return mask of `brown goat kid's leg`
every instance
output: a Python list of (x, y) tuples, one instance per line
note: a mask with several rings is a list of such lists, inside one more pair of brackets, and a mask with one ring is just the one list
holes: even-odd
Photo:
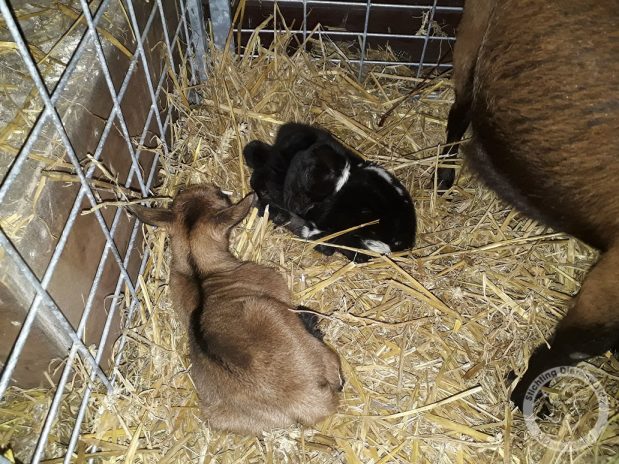
[(545, 344), (538, 347), (531, 357), (527, 371), (514, 390), (511, 396), (512, 401), (522, 410), (524, 398), (527, 390), (536, 377), (545, 371), (554, 367), (574, 365), (580, 361), (602, 354), (619, 346), (619, 246), (615, 246), (601, 256), (597, 263), (588, 274), (566, 317), (559, 323), (549, 349)]

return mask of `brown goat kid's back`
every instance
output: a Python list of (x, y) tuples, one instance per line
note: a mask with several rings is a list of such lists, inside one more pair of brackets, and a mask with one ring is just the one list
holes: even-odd
[[(471, 123), (472, 139), (464, 149), (467, 161), (487, 184), (524, 213), (558, 230), (566, 232), (599, 249), (601, 256), (586, 278), (567, 315), (558, 326), (550, 348), (542, 344), (530, 358), (527, 372), (512, 394), (513, 401), (521, 408), (528, 385), (543, 371), (559, 365), (570, 365), (619, 346), (619, 155), (619, 2), (615, 0), (467, 0), (458, 34), (454, 53), (456, 98), (448, 120), (448, 142), (456, 142)], [(451, 187), (454, 170), (443, 168), (438, 171), (438, 183), (443, 188)]]
[(234, 205), (214, 185), (189, 188), (178, 194), (170, 209), (131, 208), (134, 214), (145, 223), (165, 227), (169, 234), (172, 257), (170, 276), (170, 295), (175, 309), (188, 327), (193, 376), (200, 398), (205, 418), (212, 427), (242, 434), (258, 434), (265, 430), (300, 423), (313, 425), (335, 411), (341, 386), (339, 358), (336, 353), (309, 332), (292, 308), (290, 293), (283, 277), (273, 269), (253, 263), (239, 261), (228, 250), (230, 229), (246, 216), (252, 204), (253, 194)]

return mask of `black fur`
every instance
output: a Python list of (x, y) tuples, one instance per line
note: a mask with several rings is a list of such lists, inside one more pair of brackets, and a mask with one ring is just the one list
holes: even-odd
[[(271, 218), (276, 224), (283, 225), (299, 236), (315, 240), (330, 234), (379, 219), (379, 224), (363, 227), (330, 240), (330, 243), (361, 249), (371, 249), (370, 241), (381, 242), (389, 247), (390, 251), (398, 251), (411, 248), (414, 243), (416, 227), (415, 211), (410, 195), (399, 181), (385, 170), (364, 160), (346, 148), (329, 133), (317, 127), (294, 123), (288, 123), (281, 127), (272, 146), (259, 141), (253, 141), (244, 148), (245, 161), (253, 170), (250, 183), (259, 198), (261, 214), (269, 203)], [(352, 251), (338, 250), (353, 261), (365, 261), (369, 257)], [(317, 246), (317, 250), (327, 254), (333, 254), (334, 247)], [(338, 180), (342, 180), (345, 169), (350, 173), (346, 181), (338, 190)]]
[[(299, 312), (298, 316), (308, 332), (319, 340), (323, 342), (324, 335), (318, 325), (319, 319), (317, 315), (311, 312)], [(309, 308), (302, 306), (298, 306), (297, 310), (303, 311), (307, 311)]]

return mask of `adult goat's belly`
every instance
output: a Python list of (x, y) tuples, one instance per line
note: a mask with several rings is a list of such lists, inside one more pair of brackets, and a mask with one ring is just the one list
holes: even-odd
[[(472, 111), (473, 140), (466, 151), (468, 161), (486, 183), (502, 197), (530, 216), (558, 230), (567, 232), (600, 249), (607, 249), (619, 234), (619, 195), (615, 186), (619, 175), (619, 61), (619, 44), (614, 42), (599, 50), (587, 41), (590, 32), (576, 24), (577, 18), (566, 15), (561, 26), (536, 35), (527, 34), (527, 25), (518, 21), (519, 11), (506, 5), (500, 7), (489, 27), (486, 40), (481, 47), (475, 71)], [(541, 17), (553, 13), (554, 6), (540, 2), (533, 5)], [(591, 40), (603, 41), (599, 36)]]

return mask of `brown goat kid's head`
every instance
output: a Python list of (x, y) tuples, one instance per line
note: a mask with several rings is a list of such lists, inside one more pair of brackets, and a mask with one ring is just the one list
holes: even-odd
[(172, 238), (172, 254), (181, 270), (190, 265), (188, 261), (191, 256), (202, 271), (217, 255), (219, 259), (228, 254), (229, 236), (231, 229), (241, 221), (249, 212), (254, 203), (255, 197), (253, 193), (248, 195), (236, 204), (232, 204), (228, 196), (223, 193), (219, 188), (213, 185), (206, 184), (190, 187), (178, 193), (169, 208), (151, 208), (135, 205), (127, 209), (141, 221), (150, 225), (164, 228)]

